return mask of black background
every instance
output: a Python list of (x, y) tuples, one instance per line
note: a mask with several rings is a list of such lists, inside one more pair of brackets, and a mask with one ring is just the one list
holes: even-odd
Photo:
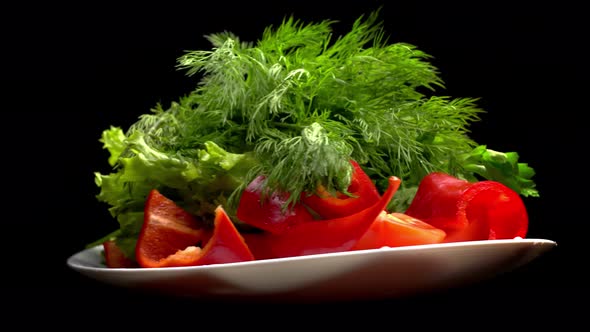
[[(10, 302), (7, 318), (35, 315), (36, 319), (19, 319), (23, 324), (54, 324), (68, 328), (72, 316), (92, 324), (136, 326), (187, 321), (201, 327), (217, 312), (235, 317), (223, 322), (259, 328), (269, 316), (294, 324), (306, 325), (310, 316), (326, 323), (347, 325), (351, 321), (389, 324), (470, 327), (465, 317), (474, 317), (477, 325), (560, 327), (566, 328), (581, 321), (588, 295), (586, 241), (589, 220), (585, 211), (587, 140), (584, 125), (587, 108), (584, 85), (587, 76), (583, 11), (566, 2), (501, 5), (497, 2), (469, 4), (368, 1), (345, 3), (287, 1), (264, 4), (217, 2), (198, 2), (128, 6), (89, 2), (85, 5), (24, 5), (3, 10), (0, 34), (2, 41), (2, 147), (4, 210), (2, 292)], [(154, 297), (108, 287), (81, 277), (66, 266), (66, 258), (115, 227), (104, 206), (97, 204), (93, 171), (108, 171), (107, 156), (97, 138), (108, 125), (128, 126), (157, 103), (167, 104), (194, 88), (195, 80), (175, 69), (176, 59), (187, 50), (210, 48), (203, 35), (227, 30), (254, 42), (268, 25), (277, 25), (289, 14), (306, 21), (326, 19), (339, 20), (334, 32), (346, 32), (353, 20), (382, 6), (381, 15), (391, 42), (405, 41), (434, 56), (433, 60), (447, 86), (438, 94), (456, 97), (477, 97), (486, 114), (472, 128), (472, 137), (498, 151), (519, 151), (520, 157), (537, 171), (536, 182), (542, 197), (525, 200), (531, 217), (528, 237), (556, 240), (558, 247), (516, 271), (475, 285), (417, 297), (364, 302), (297, 305), (275, 305), (215, 303)], [(339, 314), (326, 314), (327, 308), (336, 308)], [(409, 319), (416, 312), (426, 318)]]

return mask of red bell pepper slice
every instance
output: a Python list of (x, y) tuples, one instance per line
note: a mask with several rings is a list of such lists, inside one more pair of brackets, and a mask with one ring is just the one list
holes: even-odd
[(204, 265), (224, 263), (240, 262), (251, 261), (255, 258), (245, 241), (221, 205), (216, 208), (215, 212), (214, 231), (212, 236), (203, 249), (200, 257), (196, 265)]
[(139, 267), (136, 261), (126, 256), (116, 243), (114, 240), (110, 240), (103, 242), (103, 246), (105, 261), (105, 265), (110, 268), (132, 268)]
[(261, 260), (268, 259), (277, 258), (272, 251), (273, 239), (268, 232), (243, 232), (242, 235), (248, 247), (251, 251), (255, 258), (255, 260)]
[(146, 268), (182, 266), (193, 266), (254, 260), (253, 256), (243, 239), (221, 206), (215, 210), (215, 217), (213, 230), (206, 228), (202, 222), (154, 189), (150, 193), (146, 201), (144, 213), (144, 223), (141, 230), (136, 247), (136, 259), (140, 266)]
[(376, 249), (383, 247), (394, 247), (440, 243), (445, 239), (446, 233), (441, 229), (435, 227), (423, 221), (402, 213), (382, 211), (367, 231), (353, 248), (353, 250)]
[(476, 182), (469, 182), (441, 172), (435, 172), (428, 175), (421, 181), (414, 199), (405, 213), (411, 216), (422, 220), (445, 231), (447, 235), (443, 242), (451, 242), (494, 239), (509, 239), (517, 237), (525, 238), (528, 228), (528, 215), (524, 204), (518, 193), (498, 182), (489, 180)]
[(344, 217), (324, 220), (319, 220), (298, 224), (282, 234), (276, 234), (266, 233), (253, 236), (247, 239), (257, 248), (259, 256), (266, 258), (276, 258), (331, 253), (351, 250), (377, 217), (385, 208), (399, 187), (401, 180), (392, 175), (389, 179), (389, 185), (387, 190), (375, 204), (358, 212)]
[(331, 219), (338, 218), (350, 215), (362, 210), (376, 203), (380, 199), (380, 195), (375, 185), (369, 177), (355, 160), (350, 160), (353, 170), (351, 182), (347, 190), (353, 196), (350, 196), (339, 193), (335, 196), (326, 191), (324, 187), (320, 186), (315, 194), (311, 195), (304, 194), (301, 201), (324, 219)]
[(241, 195), (236, 214), (237, 218), (241, 221), (262, 230), (277, 234), (283, 233), (295, 225), (304, 222), (311, 221), (314, 219), (311, 213), (302, 204), (298, 203), (293, 206), (289, 209), (284, 209), (285, 204), (289, 196), (287, 193), (272, 193), (262, 202), (262, 187), (265, 180), (265, 176), (258, 176), (248, 185)]

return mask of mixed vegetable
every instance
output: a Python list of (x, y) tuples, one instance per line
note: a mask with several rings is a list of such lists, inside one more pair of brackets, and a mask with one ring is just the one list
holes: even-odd
[(333, 40), (331, 26), (337, 22), (328, 20), (306, 24), (289, 17), (276, 28), (268, 27), (256, 43), (244, 42), (230, 32), (207, 35), (213, 49), (188, 52), (179, 58), (178, 67), (199, 78), (195, 89), (166, 108), (159, 104), (124, 131), (115, 125), (105, 130), (100, 139), (109, 153), (110, 174), (95, 173), (99, 201), (105, 203), (120, 227), (87, 246), (103, 245), (107, 267), (158, 267), (200, 265), (432, 243), (525, 237), (529, 220), (521, 197), (537, 197), (532, 168), (519, 161), (518, 153), (494, 151), (468, 137), (470, 123), (480, 120), (476, 99), (435, 96), (435, 89), (444, 87), (436, 69), (428, 62), (429, 56), (408, 43), (387, 43), (377, 11), (357, 19), (348, 33)]

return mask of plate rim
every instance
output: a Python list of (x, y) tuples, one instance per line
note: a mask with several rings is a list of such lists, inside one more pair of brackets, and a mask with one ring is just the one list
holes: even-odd
[(146, 273), (160, 273), (163, 271), (173, 272), (172, 271), (182, 272), (206, 270), (215, 270), (243, 266), (254, 266), (272, 264), (278, 264), (292, 262), (309, 261), (330, 258), (344, 257), (362, 255), (378, 255), (383, 253), (387, 253), (409, 251), (415, 252), (436, 249), (450, 249), (459, 247), (463, 248), (468, 247), (498, 245), (508, 245), (521, 244), (545, 247), (545, 251), (558, 246), (557, 242), (553, 240), (542, 238), (516, 238), (512, 239), (500, 239), (468, 241), (414, 245), (395, 247), (383, 247), (376, 249), (357, 250), (318, 254), (297, 256), (228, 263), (213, 264), (196, 266), (146, 268), (139, 267), (127, 268), (109, 268), (105, 266), (100, 267), (81, 264), (79, 257), (85, 254), (96, 253), (102, 251), (102, 245), (98, 245), (78, 251), (67, 258), (66, 263), (69, 267), (77, 271), (119, 273), (125, 273), (143, 271)]
[[(506, 239), (454, 242), (338, 252), (240, 262), (181, 267), (141, 268), (107, 268), (100, 256), (101, 244), (82, 250), (68, 258), (67, 263), (75, 272), (105, 284), (150, 294), (219, 301), (238, 300), (273, 302), (308, 302), (367, 300), (403, 297), (443, 288), (454, 287), (486, 278), (515, 269), (528, 263), (556, 246), (556, 241), (539, 238)], [(480, 255), (485, 257), (490, 266), (481, 266)], [(394, 272), (407, 267), (408, 271), (402, 274)], [(417, 259), (418, 265), (407, 261)], [(433, 274), (424, 271), (440, 271)], [(364, 281), (359, 284), (359, 278)]]

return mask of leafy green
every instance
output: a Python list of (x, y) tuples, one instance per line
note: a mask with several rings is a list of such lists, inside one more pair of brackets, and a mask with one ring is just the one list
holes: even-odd
[(266, 175), (266, 193), (277, 190), (290, 192), (289, 204), (296, 203), (302, 193), (310, 192), (320, 185), (332, 192), (346, 192), (352, 171), (349, 159), (355, 159), (383, 191), (387, 185), (387, 176), (396, 175), (402, 179), (402, 186), (388, 208), (402, 212), (408, 206), (421, 179), (431, 171), (442, 171), (466, 179), (492, 179), (503, 183), (525, 196), (538, 196), (533, 179), (534, 171), (526, 164), (518, 162), (518, 154), (493, 151), (469, 138), (469, 124), (479, 120), (482, 112), (474, 98), (454, 98), (434, 94), (437, 88), (445, 88), (437, 70), (429, 61), (432, 57), (409, 43), (389, 43), (376, 11), (354, 21), (349, 32), (334, 39), (332, 32), (333, 20), (305, 23), (291, 17), (285, 18), (278, 27), (268, 26), (257, 42), (244, 42), (229, 31), (205, 36), (212, 44), (212, 49), (189, 51), (178, 58), (178, 69), (199, 78), (194, 90), (165, 109), (160, 105), (140, 117), (125, 133), (119, 128), (112, 127), (103, 133), (102, 140), (111, 155), (109, 159), (114, 171), (109, 175), (96, 174), (96, 184), (102, 189), (97, 199), (110, 205), (110, 213), (118, 219), (121, 227), (113, 236), (122, 241), (136, 236), (141, 222), (141, 210), (147, 193), (153, 188), (157, 188), (196, 215), (207, 219), (217, 204), (223, 204), (232, 216), (241, 191), (256, 175)]
[[(245, 181), (245, 175), (252, 167), (254, 161), (249, 154), (234, 154), (224, 150), (210, 140), (189, 154), (165, 153), (149, 145), (147, 136), (142, 131), (132, 130), (128, 136), (123, 134), (120, 128), (112, 127), (103, 133), (103, 146), (111, 152), (111, 157), (118, 156), (115, 172), (105, 175), (95, 172), (95, 182), (101, 189), (97, 199), (111, 206), (109, 210), (112, 216), (117, 218), (120, 225), (118, 230), (90, 244), (93, 245), (113, 237), (128, 256), (132, 253), (143, 222), (143, 211), (146, 197), (152, 189), (156, 189), (175, 201), (186, 210), (206, 221), (212, 220), (214, 208), (218, 205), (227, 205), (227, 199), (235, 189)], [(125, 146), (124, 151), (119, 148)]]
[[(481, 145), (465, 155), (462, 164), (465, 172), (464, 176), (467, 180), (476, 181), (482, 178), (497, 181), (502, 183), (524, 196), (539, 197), (539, 193), (535, 188), (535, 184), (532, 178), (535, 174), (534, 169), (525, 163), (518, 163), (519, 155), (515, 152), (504, 153), (488, 149), (485, 145)], [(474, 175), (469, 175), (470, 171)]]

